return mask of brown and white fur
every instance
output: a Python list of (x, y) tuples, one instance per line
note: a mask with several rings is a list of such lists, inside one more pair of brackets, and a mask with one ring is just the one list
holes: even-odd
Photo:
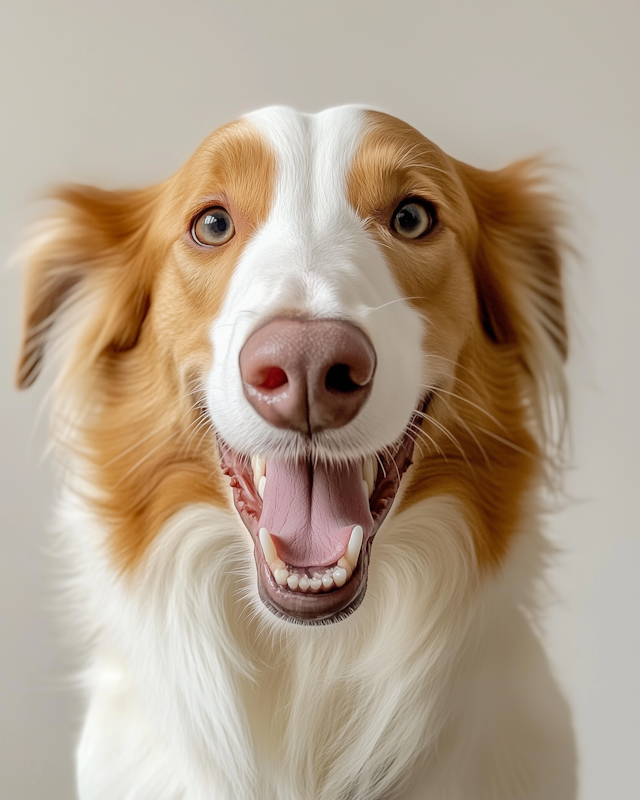
[[(312, 116), (272, 107), (215, 131), (176, 175), (149, 190), (113, 192), (75, 186), (60, 191), (57, 213), (41, 225), (27, 252), (26, 329), (17, 382), (28, 386), (38, 373), (45, 347), (57, 351), (61, 364), (55, 392), (53, 433), (63, 476), (58, 518), (75, 620), (85, 639), (88, 710), (77, 754), (80, 800), (569, 800), (575, 797), (575, 751), (569, 714), (535, 631), (536, 587), (548, 552), (538, 520), (553, 464), (553, 422), (563, 413), (565, 344), (558, 206), (540, 186), (536, 162), (521, 162), (494, 173), (454, 161), (407, 124), (380, 113), (345, 106)], [(416, 440), (412, 464), (372, 546), (366, 595), (358, 609), (329, 625), (301, 625), (273, 614), (258, 597), (253, 538), (234, 505), (218, 448), (227, 446), (246, 460), (258, 452), (269, 458), (359, 462), (388, 451), (408, 433)], [(376, 350), (377, 368), (370, 396), (354, 420), (311, 436), (269, 425), (247, 401), (238, 366), (240, 349), (254, 330), (277, 317), (345, 320), (363, 330)], [(406, 241), (391, 228), (392, 214), (404, 198), (422, 198), (437, 210), (437, 226), (425, 237)], [(224, 206), (235, 224), (235, 235), (221, 247), (202, 247), (191, 235), (193, 221), (206, 206)], [(428, 395), (421, 426), (406, 427)]]

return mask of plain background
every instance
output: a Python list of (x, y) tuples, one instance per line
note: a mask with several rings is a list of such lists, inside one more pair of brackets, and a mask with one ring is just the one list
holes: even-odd
[[(136, 187), (160, 180), (177, 169), (211, 130), (254, 108), (284, 103), (309, 112), (348, 102), (370, 105), (404, 118), (455, 157), (489, 169), (542, 150), (561, 168), (558, 175), (573, 218), (573, 237), (584, 259), (572, 272), (569, 289), (577, 327), (572, 358), (574, 465), (567, 477), (567, 506), (550, 521), (550, 536), (560, 550), (550, 577), (557, 600), (548, 611), (547, 635), (556, 670), (573, 706), (581, 756), (581, 800), (635, 800), (640, 794), (640, 677), (639, 392), (638, 360), (640, 127), (639, 122), (640, 4), (631, 0), (541, 0), (354, 2), (348, 0), (236, 2), (113, 0), (107, 2), (3, 0), (0, 6), (0, 178), (0, 257), (6, 262), (26, 223), (39, 217), (38, 197), (53, 184), (70, 180), (114, 187)], [(1, 530), (0, 583), (0, 796), (1, 800), (73, 799), (73, 748), (82, 710), (70, 677), (73, 660), (53, 610), (55, 570), (48, 557), (46, 531), (53, 492), (51, 465), (42, 460), (47, 422), (34, 423), (46, 386), (19, 395), (12, 387), (20, 318), (20, 276), (15, 270), (0, 275)]]

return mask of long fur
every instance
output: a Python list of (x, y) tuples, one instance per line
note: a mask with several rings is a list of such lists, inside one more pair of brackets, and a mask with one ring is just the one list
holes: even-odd
[[(560, 216), (530, 161), (490, 174), (456, 163), (399, 120), (356, 109), (336, 109), (314, 118), (272, 108), (215, 134), (176, 177), (144, 192), (105, 193), (84, 187), (63, 190), (58, 214), (29, 250), (25, 336), (18, 380), (24, 386), (36, 377), (46, 349), (60, 353), (53, 427), (63, 479), (57, 518), (72, 621), (84, 644), (88, 712), (78, 750), (78, 781), (81, 800), (476, 800), (572, 800), (575, 796), (575, 749), (569, 714), (536, 635), (537, 591), (548, 553), (539, 518), (564, 420), (566, 335), (563, 315)], [(360, 456), (393, 444), (425, 390), (434, 396), (417, 437), (413, 464), (373, 546), (366, 598), (356, 613), (332, 625), (305, 627), (275, 618), (258, 599), (252, 541), (233, 506), (216, 451), (215, 432), (245, 453), (272, 446), (271, 453), (295, 453), (294, 438), (251, 419), (236, 376), (238, 348), (260, 319), (293, 307), (301, 312), (354, 319), (371, 337), (379, 356), (379, 377), (370, 402), (357, 420), (319, 440), (318, 457)], [(415, 249), (390, 237), (384, 204), (420, 192), (436, 198), (447, 225), (433, 244)], [(203, 255), (188, 240), (189, 221), (219, 184), (230, 207), (241, 199), (236, 238), (224, 252)]]

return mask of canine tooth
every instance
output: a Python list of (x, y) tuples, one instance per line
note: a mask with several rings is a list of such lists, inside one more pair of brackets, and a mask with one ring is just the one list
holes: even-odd
[(299, 580), (298, 588), (303, 592), (307, 592), (309, 588), (310, 584), (308, 577), (304, 574)]
[(367, 499), (370, 497), (371, 493), (369, 486), (366, 480), (363, 479), (362, 484), (365, 495)]
[(256, 454), (251, 459), (251, 464), (253, 471), (254, 480), (254, 484), (258, 487), (260, 482), (260, 479), (265, 476), (266, 472), (266, 460), (263, 455)]
[(264, 492), (266, 484), (266, 476), (263, 475), (260, 479), (258, 483), (258, 493), (261, 499), (265, 498), (264, 497)]
[(300, 576), (296, 573), (291, 573), (287, 579), (287, 583), (289, 588), (293, 590), (297, 590), (299, 584)]
[(269, 531), (264, 527), (259, 530), (259, 539), (267, 564), (271, 564), (278, 559), (277, 551)]
[(332, 588), (334, 584), (334, 580), (332, 576), (327, 574), (325, 574), (322, 579), (322, 584), (325, 589), (330, 589)]
[(285, 562), (278, 558), (277, 557), (275, 561), (274, 561), (269, 565), (272, 572), (275, 573), (276, 570), (282, 569), (286, 569), (286, 565)]
[(372, 456), (365, 459), (363, 463), (363, 479), (367, 485), (367, 496), (371, 497), (375, 487), (375, 483), (377, 476), (377, 468), (378, 466), (377, 459)]
[(353, 569), (355, 568), (359, 555), (363, 539), (363, 530), (361, 526), (357, 525), (353, 528), (345, 554), (346, 559), (348, 560)]
[(322, 586), (322, 580), (319, 578), (313, 577), (315, 578), (310, 579), (309, 583), (309, 587), (311, 591), (315, 592), (319, 591)]
[(336, 586), (339, 587), (343, 586), (347, 580), (347, 570), (341, 567), (337, 567), (333, 573), (333, 580)]
[(274, 577), (279, 586), (283, 586), (288, 584), (289, 573), (286, 567), (283, 569), (277, 569), (274, 573)]
[[(353, 569), (347, 558), (343, 556), (338, 562), (337, 567), (344, 570), (346, 574), (346, 578), (348, 579), (352, 576)], [(334, 571), (334, 578), (335, 576), (335, 569)]]

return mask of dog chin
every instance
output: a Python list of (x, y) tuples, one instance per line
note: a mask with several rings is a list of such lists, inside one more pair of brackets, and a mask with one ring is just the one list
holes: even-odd
[(230, 479), (236, 511), (253, 538), (258, 592), (265, 606), (278, 617), (295, 624), (318, 625), (340, 621), (356, 610), (364, 598), (373, 540), (394, 502), (404, 474), (412, 463), (416, 432), (431, 399), (427, 396), (412, 415), (401, 438), (391, 446), (357, 461), (325, 462), (320, 459), (286, 460), (236, 452), (219, 437), (218, 441), (223, 471)]

